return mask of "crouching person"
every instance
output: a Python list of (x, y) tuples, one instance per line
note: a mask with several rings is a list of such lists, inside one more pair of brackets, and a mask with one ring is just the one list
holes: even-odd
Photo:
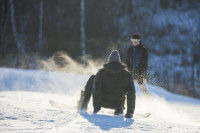
[(95, 77), (94, 82), (94, 86), (92, 96), (93, 94), (93, 105), (94, 109), (93, 113), (98, 113), (101, 109), (102, 107), (106, 108), (115, 109), (114, 115), (123, 115), (124, 106), (125, 100), (125, 95), (127, 95), (127, 111), (125, 115), (126, 118), (132, 118), (133, 116), (134, 111), (135, 107), (135, 98), (136, 100), (135, 94), (135, 90), (132, 76), (129, 72), (125, 70), (125, 66), (121, 64), (120, 56), (118, 52), (119, 51), (113, 50), (109, 56), (107, 64), (104, 64), (103, 68), (98, 71)]

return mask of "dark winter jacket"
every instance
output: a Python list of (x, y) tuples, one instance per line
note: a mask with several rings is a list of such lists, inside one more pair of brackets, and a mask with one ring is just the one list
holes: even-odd
[(147, 74), (148, 58), (148, 54), (147, 50), (140, 41), (140, 44), (136, 46), (131, 46), (128, 50), (127, 58), (126, 59), (126, 63), (128, 67), (128, 70), (133, 73), (134, 76), (136, 76), (135, 78), (137, 78), (137, 76), (142, 76), (144, 78), (146, 78)]
[(85, 92), (88, 94), (92, 94), (93, 90), (93, 86), (95, 77), (95, 75), (91, 75), (87, 82), (85, 86)]
[(100, 110), (101, 108), (102, 107), (114, 109), (122, 108), (124, 107), (125, 95), (126, 93), (127, 95), (127, 112), (132, 113), (134, 113), (135, 105), (135, 90), (133, 81), (131, 73), (125, 70), (125, 66), (118, 62), (110, 62), (112, 63), (105, 64), (103, 69), (100, 69), (96, 75), (94, 83), (93, 102), (94, 110)]

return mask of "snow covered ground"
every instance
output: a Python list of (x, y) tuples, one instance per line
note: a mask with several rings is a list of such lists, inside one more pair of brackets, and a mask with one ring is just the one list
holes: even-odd
[[(36, 132), (57, 132), (61, 133), (80, 132), (90, 133), (105, 132), (131, 132), (129, 133), (138, 132), (167, 132), (165, 133), (174, 132), (200, 132), (200, 100), (173, 94), (161, 88), (152, 85), (148, 85), (148, 88), (153, 97), (148, 98), (142, 97), (137, 84), (136, 85), (137, 96), (135, 113), (151, 112), (151, 116), (147, 118), (142, 118), (135, 115), (133, 119), (126, 119), (120, 116), (113, 116), (114, 110), (106, 109), (102, 109), (99, 113), (94, 115), (91, 113), (93, 109), (92, 104), (90, 100), (88, 113), (80, 114), (76, 112), (76, 105), (80, 94), (80, 90), (83, 89), (85, 84), (89, 77), (88, 75), (79, 75), (63, 73), (50, 72), (31, 70), (10, 69), (6, 68), (0, 68), (0, 132), (4, 133), (9, 132), (23, 133)], [(65, 109), (55, 108), (49, 104), (49, 100), (54, 100), (65, 105)]]

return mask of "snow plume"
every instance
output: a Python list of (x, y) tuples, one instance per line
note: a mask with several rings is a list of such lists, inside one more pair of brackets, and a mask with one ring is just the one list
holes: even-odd
[(87, 65), (85, 66), (82, 64), (76, 61), (70, 57), (70, 56), (63, 52), (56, 52), (52, 57), (47, 60), (39, 60), (39, 69), (44, 70), (50, 71), (65, 72), (70, 73), (83, 74), (87, 74), (91, 75), (92, 74), (96, 74), (98, 70), (98, 69), (102, 68), (103, 62), (102, 60), (95, 60), (95, 61), (89, 56), (87, 56)]
[(33, 56), (31, 61), (27, 61), (29, 68), (33, 68), (31, 69), (13, 69), (1, 68), (0, 71), (0, 91), (8, 90), (21, 91), (32, 91), (39, 92), (56, 93), (70, 95), (76, 95), (78, 100), (78, 97), (79, 99), (81, 89), (84, 89), (84, 87), (91, 74), (96, 74), (99, 69), (103, 67), (103, 61), (101, 60), (93, 60), (88, 55), (87, 60), (88, 58), (86, 67), (83, 64), (79, 63), (73, 59), (67, 54), (63, 52), (57, 52), (50, 58), (46, 60), (42, 59), (38, 56)]
[[(52, 93), (67, 94), (73, 94), (80, 91), (84, 87), (86, 82), (89, 77), (90, 76), (84, 75), (78, 75), (65, 73), (55, 72), (42, 71), (34, 70), (15, 69), (1, 68), (0, 71), (0, 91), (6, 91), (10, 90), (19, 91), (25, 91), (44, 92)], [(77, 78), (77, 76), (79, 77), (81, 78)]]
[[(199, 120), (195, 118), (198, 114), (198, 110), (192, 110), (190, 109), (194, 107), (199, 110), (200, 110), (200, 104), (199, 100), (196, 100), (191, 98), (178, 95), (170, 93), (163, 89), (155, 86), (149, 85), (148, 86), (149, 90), (151, 94), (151, 96), (145, 97), (141, 96), (138, 92), (139, 95), (136, 96), (136, 104), (135, 113), (148, 112), (152, 114), (150, 118), (152, 120), (156, 122), (154, 123), (157, 123), (165, 121), (165, 124), (168, 124), (169, 128), (172, 123), (176, 124), (187, 125), (187, 127), (191, 125), (195, 125), (198, 126), (199, 124)], [(139, 91), (138, 85), (136, 83), (136, 91)]]

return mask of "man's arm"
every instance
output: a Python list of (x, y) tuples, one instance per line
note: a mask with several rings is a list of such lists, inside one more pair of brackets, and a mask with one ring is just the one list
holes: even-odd
[(141, 74), (143, 75), (145, 79), (147, 78), (147, 74), (148, 62), (148, 52), (146, 48), (144, 49), (143, 58), (143, 62)]
[(90, 77), (87, 82), (85, 86), (85, 92), (88, 94), (92, 94), (94, 81), (95, 75), (94, 75), (90, 76)]
[(145, 49), (144, 58), (144, 68), (147, 72), (148, 62), (148, 53), (147, 49)]
[(96, 113), (101, 109), (101, 105), (100, 101), (101, 95), (102, 81), (101, 74), (101, 70), (99, 70), (95, 77), (94, 82), (93, 98), (93, 103), (94, 111), (92, 112)]
[(129, 68), (130, 64), (130, 49), (128, 49), (126, 60), (126, 64)]

